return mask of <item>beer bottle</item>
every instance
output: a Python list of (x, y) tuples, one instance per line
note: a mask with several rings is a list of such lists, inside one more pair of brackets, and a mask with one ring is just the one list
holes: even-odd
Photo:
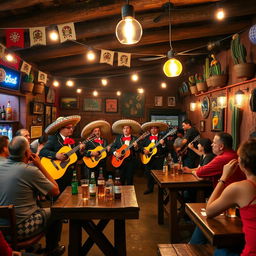
[(112, 175), (109, 175), (109, 177), (106, 183), (105, 190), (105, 198), (109, 200), (112, 200), (113, 198), (113, 187), (114, 183), (113, 185)]
[(74, 169), (73, 173), (72, 182), (71, 183), (72, 191), (72, 195), (78, 194), (78, 182), (76, 174), (76, 172)]
[(117, 199), (121, 199), (121, 184), (120, 177), (118, 176), (115, 177), (114, 186), (114, 198)]
[(9, 99), (7, 104), (6, 111), (6, 120), (12, 120), (12, 108), (10, 102), (10, 101)]
[(105, 193), (104, 194), (105, 184), (105, 180), (103, 175), (103, 171), (102, 166), (99, 171), (99, 175), (97, 180), (98, 190), (98, 197), (104, 197)]
[(91, 175), (89, 182), (89, 194), (91, 198), (96, 197), (96, 184), (95, 175), (93, 171), (92, 170)]
[(3, 104), (2, 113), (1, 111), (1, 116), (2, 118), (0, 119), (5, 120), (6, 120), (6, 111), (4, 106)]

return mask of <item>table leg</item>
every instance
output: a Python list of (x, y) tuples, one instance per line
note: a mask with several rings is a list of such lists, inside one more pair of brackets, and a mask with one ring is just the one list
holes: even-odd
[(68, 254), (69, 256), (80, 255), (81, 245), (82, 234), (81, 229), (81, 224), (79, 220), (72, 220), (71, 218), (69, 226), (69, 237)]
[(173, 189), (169, 189), (169, 198), (170, 202), (169, 207), (169, 218), (170, 236), (170, 243), (174, 243), (178, 241), (178, 225), (177, 220), (178, 222), (177, 213), (177, 193), (178, 191)]
[(163, 188), (160, 188), (160, 186), (158, 186), (158, 224), (164, 224), (164, 205), (163, 192)]
[(196, 200), (196, 202), (199, 202), (197, 203), (201, 202), (205, 202), (204, 191), (203, 189), (197, 189)]
[(117, 256), (126, 256), (126, 239), (125, 224), (125, 220), (121, 220), (115, 219), (114, 222), (114, 237), (116, 253)]

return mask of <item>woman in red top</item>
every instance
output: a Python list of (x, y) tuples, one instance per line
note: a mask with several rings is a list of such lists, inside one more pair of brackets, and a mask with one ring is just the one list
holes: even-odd
[[(256, 255), (256, 244), (255, 240), (256, 234), (256, 160), (255, 162), (256, 154), (256, 140), (251, 139), (243, 144), (238, 151), (239, 156), (238, 161), (234, 159), (224, 166), (223, 173), (209, 200), (206, 208), (206, 212), (208, 217), (214, 217), (220, 214), (230, 207), (234, 206), (238, 206), (240, 209), (240, 214), (243, 225), (243, 231), (245, 234), (245, 246), (241, 255), (244, 256), (251, 255), (249, 256)], [(225, 188), (225, 183), (230, 176), (234, 173), (239, 164), (241, 170), (246, 174), (246, 180), (241, 181), (231, 184)]]

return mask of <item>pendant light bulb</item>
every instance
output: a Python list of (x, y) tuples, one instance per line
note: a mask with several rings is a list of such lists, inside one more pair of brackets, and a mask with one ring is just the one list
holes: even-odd
[(125, 44), (129, 45), (138, 43), (140, 41), (143, 32), (141, 24), (134, 18), (134, 9), (132, 5), (127, 4), (122, 7), (122, 20), (117, 24), (116, 29), (116, 36), (118, 40), (121, 44)]
[(164, 72), (167, 77), (176, 77), (180, 75), (182, 71), (182, 65), (180, 61), (175, 58), (173, 58), (173, 55), (172, 51), (169, 51), (168, 54), (168, 58), (169, 58), (165, 63), (163, 67), (163, 70)]

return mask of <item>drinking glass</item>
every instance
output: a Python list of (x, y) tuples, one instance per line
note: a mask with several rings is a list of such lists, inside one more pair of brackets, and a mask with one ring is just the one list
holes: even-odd
[(82, 193), (82, 199), (87, 200), (89, 197), (89, 179), (81, 179), (80, 181)]
[(226, 216), (233, 218), (236, 217), (236, 207), (234, 207), (236, 206), (232, 207), (226, 210)]

